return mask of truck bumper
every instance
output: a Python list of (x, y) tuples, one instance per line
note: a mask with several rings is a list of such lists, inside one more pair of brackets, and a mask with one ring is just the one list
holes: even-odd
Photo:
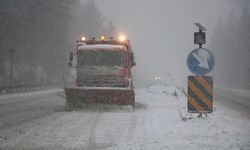
[(66, 97), (66, 106), (70, 107), (71, 108), (81, 108), (81, 107), (86, 105), (87, 104), (98, 104), (117, 105), (131, 105), (133, 108), (135, 104), (135, 95), (134, 90), (129, 88), (103, 87), (70, 87), (66, 88), (63, 89), (65, 89)]

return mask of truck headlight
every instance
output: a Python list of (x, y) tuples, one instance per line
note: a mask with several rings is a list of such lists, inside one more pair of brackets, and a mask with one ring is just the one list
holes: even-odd
[(124, 35), (120, 35), (119, 37), (119, 41), (122, 42), (123, 42), (127, 39), (126, 38)]
[(82, 38), (81, 36), (81, 41), (85, 41), (86, 39), (87, 38), (83, 36)]

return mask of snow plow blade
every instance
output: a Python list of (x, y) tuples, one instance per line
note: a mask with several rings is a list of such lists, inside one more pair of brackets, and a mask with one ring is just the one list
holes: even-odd
[(133, 107), (134, 109), (135, 101), (135, 96), (134, 91), (133, 89), (125, 88), (89, 88), (78, 87), (74, 88), (65, 88), (66, 98), (66, 106), (69, 108), (81, 108), (87, 105), (97, 104), (112, 105), (117, 105), (124, 106), (129, 105)]

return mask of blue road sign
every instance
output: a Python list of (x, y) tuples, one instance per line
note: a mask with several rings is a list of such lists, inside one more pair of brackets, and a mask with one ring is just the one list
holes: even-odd
[(189, 55), (187, 59), (187, 65), (190, 71), (195, 74), (198, 75), (204, 75), (210, 73), (212, 69), (213, 69), (215, 64), (215, 60), (213, 55), (212, 52), (207, 49), (203, 48), (196, 48), (198, 49), (194, 49)]

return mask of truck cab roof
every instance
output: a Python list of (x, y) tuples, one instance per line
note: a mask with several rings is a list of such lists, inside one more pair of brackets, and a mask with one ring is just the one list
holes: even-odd
[(90, 45), (84, 44), (80, 46), (79, 45), (78, 50), (106, 50), (117, 51), (121, 51), (128, 50), (124, 45), (120, 45), (104, 44), (100, 44)]
[(112, 40), (91, 40), (81, 41), (83, 40), (77, 41), (77, 49), (80, 50), (85, 50), (94, 49), (92, 50), (97, 49), (95, 50), (99, 49), (103, 49), (124, 50), (131, 50), (131, 46), (129, 40), (128, 40), (121, 42), (120, 41), (111, 39)]

